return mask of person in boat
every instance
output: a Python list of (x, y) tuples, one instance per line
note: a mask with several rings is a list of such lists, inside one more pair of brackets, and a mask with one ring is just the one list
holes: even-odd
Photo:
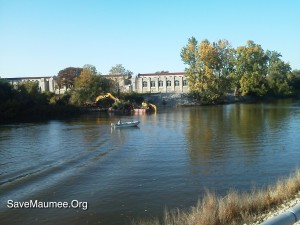
[(117, 123), (117, 124), (121, 124), (121, 120), (120, 119)]

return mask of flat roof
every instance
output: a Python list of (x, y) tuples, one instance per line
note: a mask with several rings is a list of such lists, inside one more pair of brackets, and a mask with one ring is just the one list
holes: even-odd
[(171, 75), (169, 76), (180, 75), (184, 75), (187, 73), (183, 72), (174, 72), (170, 73), (150, 73), (140, 74), (139, 72), (138, 76), (159, 76), (163, 75), (166, 76)]

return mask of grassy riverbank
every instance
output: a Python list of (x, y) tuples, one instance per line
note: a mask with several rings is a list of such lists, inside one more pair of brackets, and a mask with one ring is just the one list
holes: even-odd
[(286, 179), (280, 179), (274, 184), (262, 189), (254, 189), (248, 193), (242, 193), (232, 190), (224, 197), (218, 196), (214, 192), (207, 191), (204, 197), (198, 201), (197, 205), (185, 211), (176, 210), (170, 211), (166, 211), (162, 220), (156, 219), (145, 221), (133, 221), (132, 225), (180, 225), (184, 224), (195, 225), (234, 225), (248, 223), (253, 223), (259, 219), (261, 214), (272, 210), (284, 202), (294, 198), (300, 189), (300, 169), (298, 169)]

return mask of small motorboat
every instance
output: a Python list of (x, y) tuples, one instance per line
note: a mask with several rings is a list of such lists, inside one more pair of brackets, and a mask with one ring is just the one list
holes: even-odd
[(139, 121), (133, 121), (123, 122), (119, 121), (116, 123), (111, 123), (111, 126), (114, 127), (118, 128), (125, 127), (134, 127), (139, 126), (137, 125), (141, 122)]

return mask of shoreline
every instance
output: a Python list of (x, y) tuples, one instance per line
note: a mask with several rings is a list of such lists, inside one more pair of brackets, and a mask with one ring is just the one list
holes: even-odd
[[(288, 200), (286, 200), (281, 204), (276, 207), (275, 207), (268, 212), (260, 215), (258, 220), (256, 222), (249, 224), (243, 224), (246, 225), (259, 225), (259, 224), (268, 220), (285, 212), (296, 205), (300, 203), (300, 189), (296, 195), (292, 198)], [(300, 225), (300, 220), (294, 224), (295, 225)]]
[(259, 188), (246, 193), (233, 190), (229, 191), (226, 196), (217, 196), (214, 192), (207, 191), (203, 198), (198, 200), (196, 206), (192, 206), (187, 210), (171, 210), (165, 211), (163, 220), (156, 218), (149, 220), (132, 221), (132, 225), (146, 225), (150, 224), (155, 225), (179, 225), (183, 224), (196, 225), (235, 225), (239, 224), (248, 225), (257, 225), (265, 221), (270, 218), (280, 214), (284, 212), (295, 205), (300, 202), (300, 169), (296, 169), (288, 178), (280, 179), (275, 183), (266, 187)]

